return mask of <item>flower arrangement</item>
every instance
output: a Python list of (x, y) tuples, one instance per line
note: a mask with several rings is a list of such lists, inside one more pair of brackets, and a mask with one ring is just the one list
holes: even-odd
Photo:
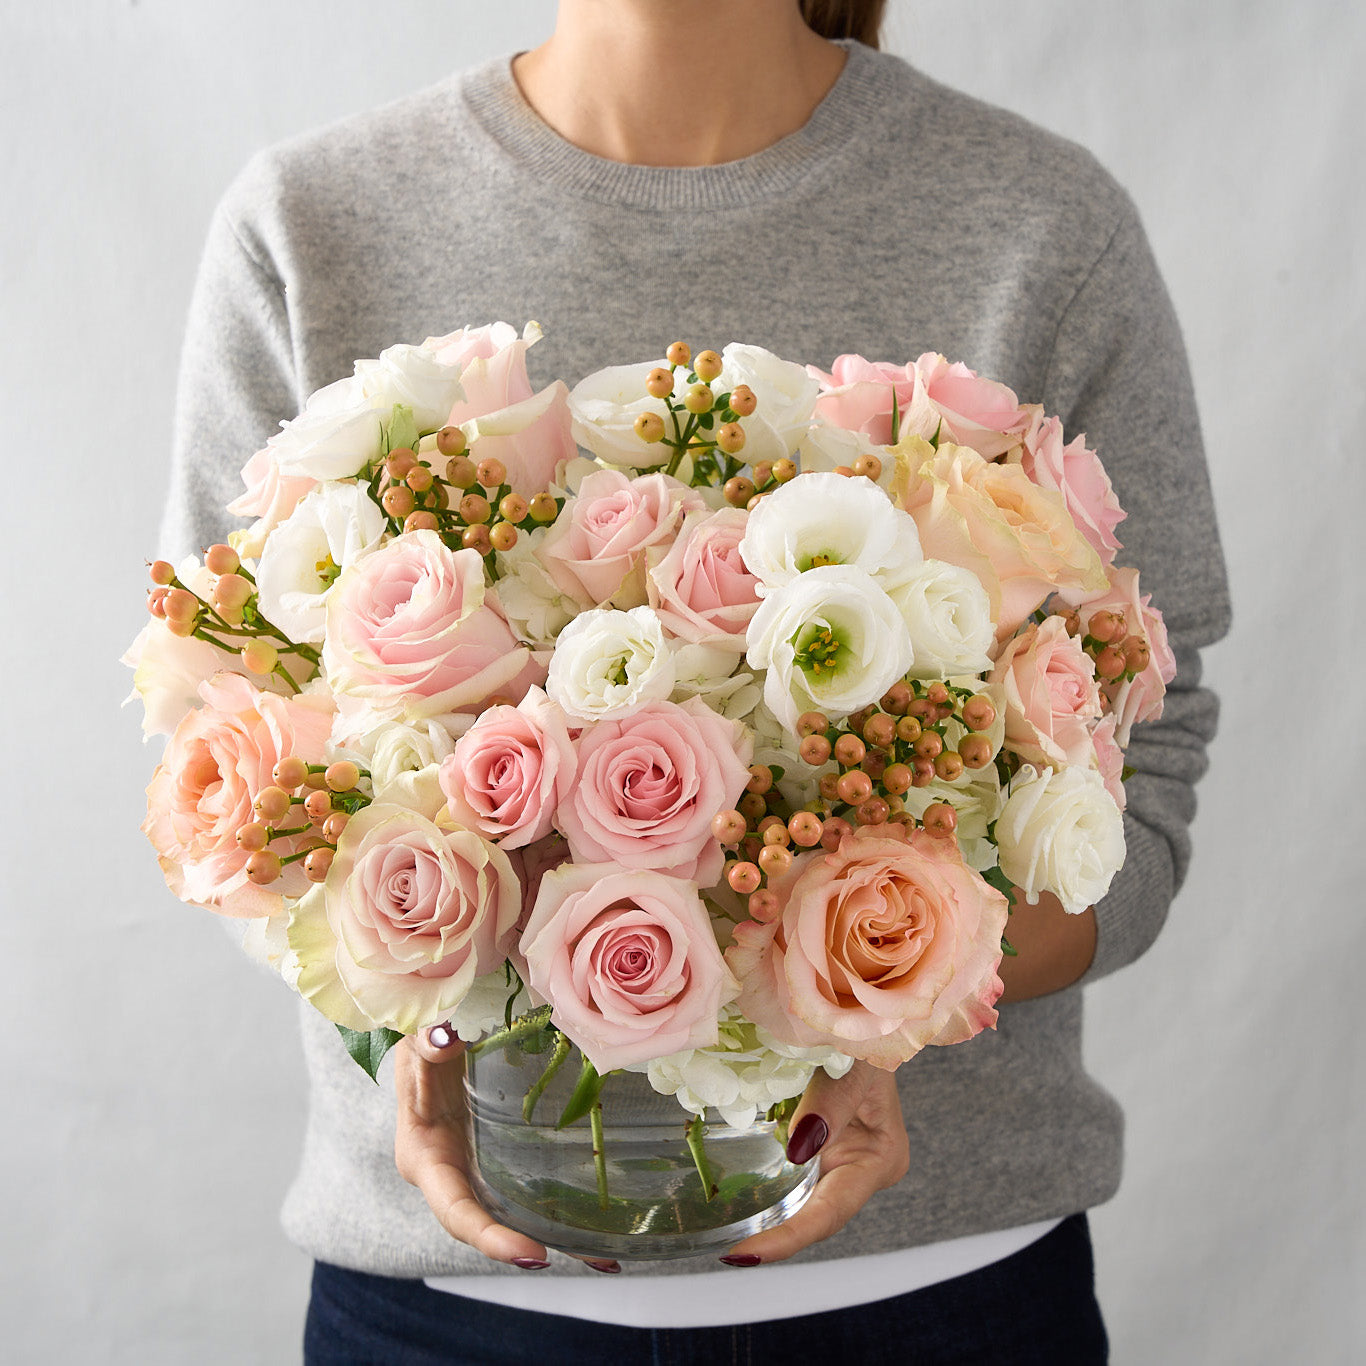
[(560, 1122), (601, 1124), (603, 1078), (630, 1069), (678, 1101), (707, 1197), (712, 1193), (701, 1137), (707, 1111), (735, 1129), (784, 1120), (817, 1066), (839, 1076), (856, 1058), (892, 1070), (927, 1045), (962, 1042), (994, 1024), (1012, 890), (1081, 911), (1102, 897), (1123, 860), (1123, 751), (1133, 724), (1157, 715), (1174, 667), (1160, 616), (1116, 557), (1121, 510), (1095, 451), (1003, 386), (932, 353), (901, 366), (842, 355), (827, 374), (745, 345), (600, 370), (577, 385), (530, 386), (525, 355), (540, 333), (499, 324), (391, 348), (318, 394), (245, 464), (246, 493), (230, 507), (253, 522), (195, 560), (151, 565), (150, 619), (129, 653), (148, 733), (170, 736), (149, 788), (145, 832), (177, 897), (249, 923), (248, 942), (332, 1022), (370, 1074), (396, 1039), (441, 1021), (475, 1048), (520, 1039), (545, 1059), (524, 1112), (575, 1048), (582, 1072)]

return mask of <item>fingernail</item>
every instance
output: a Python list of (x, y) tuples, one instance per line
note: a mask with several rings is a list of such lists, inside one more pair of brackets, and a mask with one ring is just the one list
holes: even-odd
[(602, 1261), (585, 1259), (586, 1265), (597, 1271), (605, 1273), (614, 1274), (618, 1273), (622, 1270), (620, 1264), (614, 1261)]
[(428, 1029), (428, 1041), (434, 1048), (445, 1049), (455, 1042), (456, 1036), (447, 1024), (439, 1024)]
[(806, 1114), (799, 1122), (791, 1134), (787, 1148), (787, 1160), (794, 1165), (803, 1165), (811, 1160), (827, 1141), (829, 1134), (828, 1125), (818, 1114)]
[(723, 1256), (719, 1260), (724, 1264), (735, 1267), (752, 1267), (761, 1264), (762, 1258), (753, 1254), (736, 1254)]
[(521, 1269), (532, 1270), (538, 1270), (548, 1268), (550, 1264), (546, 1261), (529, 1258), (517, 1258), (512, 1260), (511, 1264)]

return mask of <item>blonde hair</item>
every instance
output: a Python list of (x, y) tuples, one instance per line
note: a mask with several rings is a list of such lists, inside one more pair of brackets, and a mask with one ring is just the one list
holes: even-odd
[(799, 0), (802, 17), (810, 28), (825, 39), (852, 38), (872, 48), (878, 48), (887, 0)]

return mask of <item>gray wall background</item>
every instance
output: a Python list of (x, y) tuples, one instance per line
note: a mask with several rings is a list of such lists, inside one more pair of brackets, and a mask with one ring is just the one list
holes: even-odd
[[(498, 52), (533, 45), (551, 26), (550, 0), (385, 0), (3, 0), (0, 262), (4, 343), (0, 403), (6, 426), (3, 837), (4, 1122), (0, 1142), (6, 1236), (0, 1254), (0, 1311), (11, 1360), (161, 1364), (295, 1361), (309, 1267), (274, 1224), (302, 1131), (301, 1075), (290, 994), (237, 959), (208, 918), (173, 902), (137, 829), (154, 752), (141, 746), (119, 655), (140, 624), (144, 560), (154, 549), (181, 327), (200, 244), (216, 196), (257, 146), (394, 96)], [(1134, 193), (1185, 322), (1235, 589), (1236, 631), (1206, 661), (1226, 708), (1198, 819), (1196, 865), (1160, 942), (1143, 961), (1089, 994), (1090, 1060), (1129, 1112), (1129, 1166), (1120, 1196), (1094, 1215), (1101, 1292), (1120, 1365), (1363, 1360), (1363, 1056), (1352, 990), (1362, 955), (1360, 670), (1363, 383), (1363, 118), (1347, 84), (1366, 56), (1366, 9), (1332, 0), (1035, 0), (962, 0), (952, 7), (894, 0), (890, 46), (935, 75), (1087, 144)]]

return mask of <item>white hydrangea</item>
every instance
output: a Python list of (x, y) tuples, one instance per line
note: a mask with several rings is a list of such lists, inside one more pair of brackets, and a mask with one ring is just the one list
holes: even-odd
[(645, 1071), (654, 1091), (675, 1097), (684, 1109), (699, 1116), (709, 1109), (715, 1110), (731, 1128), (749, 1129), (774, 1104), (801, 1094), (819, 1065), (834, 1079), (845, 1075), (854, 1059), (828, 1048), (801, 1048), (777, 1042), (767, 1031), (745, 1019), (734, 1006), (724, 1006), (718, 1023), (719, 1039), (714, 1047), (681, 1051), (630, 1069)]
[(498, 603), (505, 617), (520, 639), (540, 649), (551, 648), (560, 632), (580, 610), (579, 605), (564, 594), (545, 569), (538, 552), (550, 528), (537, 528), (528, 533), (521, 533), (511, 550), (497, 553), (496, 560), (499, 577), (489, 594)]

